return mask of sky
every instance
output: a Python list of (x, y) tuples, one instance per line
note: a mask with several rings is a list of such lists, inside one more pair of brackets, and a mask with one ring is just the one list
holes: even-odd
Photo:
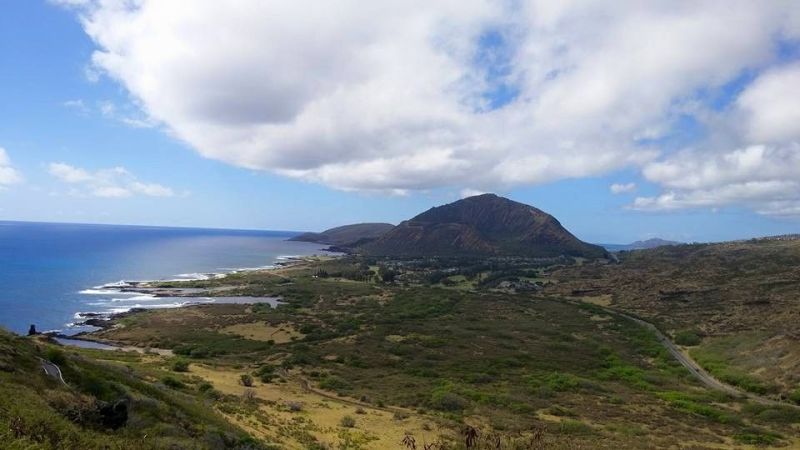
[(337, 0), (326, 2), (253, 0), (217, 1), (115, 0), (7, 0), (0, 7), (0, 220), (13, 220), (291, 230), (315, 230), (362, 221), (399, 222), (429, 208), (478, 193), (494, 192), (552, 213), (579, 238), (597, 243), (622, 243), (655, 237), (685, 241), (715, 241), (800, 232), (800, 7), (793, 1), (633, 1), (443, 0), (438, 2)]

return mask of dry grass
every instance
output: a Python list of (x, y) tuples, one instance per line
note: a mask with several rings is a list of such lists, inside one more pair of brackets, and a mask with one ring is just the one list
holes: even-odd
[[(225, 414), (228, 418), (257, 436), (270, 440), (283, 442), (287, 449), (304, 449), (308, 447), (291, 434), (290, 429), (304, 430), (323, 443), (328, 443), (332, 449), (341, 441), (342, 428), (339, 422), (347, 415), (359, 417), (355, 427), (346, 431), (356, 440), (363, 443), (361, 448), (370, 449), (399, 448), (399, 442), (407, 431), (419, 437), (426, 436), (430, 442), (440, 434), (448, 434), (449, 430), (436, 428), (434, 422), (422, 415), (407, 410), (408, 417), (398, 421), (392, 412), (361, 406), (321, 396), (307, 390), (297, 381), (290, 380), (285, 383), (255, 384), (251, 389), (260, 402), (259, 411), (270, 419), (266, 423), (251, 417)], [(192, 364), (190, 371), (213, 384), (215, 388), (226, 394), (240, 396), (245, 388), (239, 383), (240, 372), (203, 365)], [(287, 405), (292, 402), (303, 404), (301, 412), (293, 412)], [(362, 407), (367, 414), (360, 414), (355, 411)], [(426, 424), (433, 429), (426, 432)]]
[(262, 341), (272, 341), (278, 344), (290, 342), (294, 340), (302, 339), (304, 335), (296, 330), (291, 324), (283, 323), (276, 326), (265, 322), (253, 322), (251, 323), (244, 323), (231, 325), (220, 329), (220, 332), (235, 334), (246, 339)]

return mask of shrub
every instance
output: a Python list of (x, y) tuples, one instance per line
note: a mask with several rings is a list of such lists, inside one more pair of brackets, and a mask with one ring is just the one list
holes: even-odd
[(800, 404), (800, 389), (797, 389), (793, 391), (788, 396), (791, 401), (797, 404)]
[(580, 385), (580, 379), (570, 374), (555, 372), (548, 376), (546, 381), (548, 387), (555, 391), (561, 392), (564, 391), (575, 391)]
[(274, 372), (275, 368), (270, 365), (263, 365), (253, 373), (264, 383), (269, 383), (277, 376)]
[(213, 389), (213, 385), (211, 383), (207, 382), (203, 382), (198, 385), (198, 390), (203, 393), (207, 393)]
[(431, 407), (438, 410), (452, 412), (456, 412), (464, 410), (469, 406), (469, 402), (461, 396), (451, 392), (446, 392), (444, 393), (437, 393), (432, 396), (431, 403)]
[(679, 345), (688, 346), (695, 346), (701, 344), (702, 338), (695, 331), (689, 330), (684, 330), (676, 333), (675, 338), (675, 343)]
[(734, 435), (734, 439), (738, 442), (745, 444), (755, 445), (760, 446), (776, 444), (781, 436), (771, 433), (756, 431), (751, 431)]
[(174, 389), (179, 389), (184, 387), (185, 385), (182, 381), (172, 376), (167, 376), (162, 379), (163, 384), (167, 386)]
[(320, 382), (320, 387), (323, 389), (332, 390), (336, 391), (350, 389), (351, 387), (350, 383), (340, 377), (333, 375), (328, 376)]
[(594, 432), (592, 427), (580, 421), (572, 419), (567, 419), (560, 422), (559, 427), (559, 432), (563, 434), (590, 434)]
[(172, 364), (172, 370), (176, 372), (188, 372), (189, 368), (189, 365), (188, 361), (181, 359), (176, 359)]
[(302, 402), (296, 401), (290, 401), (286, 402), (286, 404), (287, 408), (292, 412), (299, 412), (303, 410), (303, 406)]
[(366, 414), (366, 410), (362, 407), (357, 407), (355, 411), (356, 414), (362, 414), (360, 415)]
[(61, 349), (53, 347), (49, 347), (46, 351), (45, 355), (45, 359), (46, 359), (53, 363), (58, 365), (62, 365), (66, 363), (67, 359), (65, 354)]
[(356, 423), (355, 419), (351, 416), (348, 415), (341, 418), (340, 425), (343, 427), (347, 428), (351, 428), (355, 427)]
[(240, 377), (240, 381), (243, 386), (248, 387), (252, 387), (253, 385), (253, 381), (254, 381), (252, 376), (248, 374), (242, 374)]

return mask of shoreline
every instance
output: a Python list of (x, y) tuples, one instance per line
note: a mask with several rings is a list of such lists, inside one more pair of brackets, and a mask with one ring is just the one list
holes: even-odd
[[(110, 327), (113, 320), (123, 318), (128, 315), (155, 309), (165, 309), (228, 303), (268, 303), (276, 308), (281, 302), (279, 297), (259, 297), (224, 295), (231, 288), (224, 286), (200, 287), (163, 287), (157, 285), (165, 283), (188, 283), (221, 280), (233, 274), (276, 270), (296, 266), (314, 259), (320, 255), (289, 255), (278, 257), (274, 263), (265, 266), (249, 268), (238, 268), (223, 272), (191, 273), (191, 277), (147, 280), (122, 280), (97, 286), (81, 291), (84, 295), (121, 295), (130, 297), (110, 299), (122, 304), (129, 301), (135, 304), (104, 311), (80, 311), (73, 314), (75, 321), (66, 325), (66, 330), (56, 330), (46, 331), (40, 334), (53, 338), (98, 343), (115, 347), (123, 347), (118, 343), (88, 336)], [(147, 301), (152, 301), (157, 299), (186, 299), (182, 302), (166, 304), (162, 303), (147, 305)], [(69, 333), (69, 329), (84, 329)], [(202, 294), (224, 294), (222, 295), (202, 295)]]

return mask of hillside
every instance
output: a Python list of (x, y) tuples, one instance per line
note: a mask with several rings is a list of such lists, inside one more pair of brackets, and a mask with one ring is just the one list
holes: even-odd
[(312, 242), (340, 247), (348, 247), (376, 239), (392, 229), (394, 225), (387, 223), (359, 223), (332, 228), (319, 233), (311, 232), (304, 233), (290, 239), (292, 241)]
[(580, 241), (568, 231), (552, 216), (536, 208), (492, 194), (484, 194), (463, 199), (450, 204), (433, 208), (399, 225), (373, 242), (360, 246), (357, 251), (368, 255), (385, 256), (501, 256), (554, 257), (564, 255), (599, 259), (607, 254), (603, 248)]
[(676, 336), (684, 336), (687, 343), (698, 344), (692, 351), (708, 369), (731, 383), (752, 391), (800, 398), (800, 336), (797, 331), (797, 319), (800, 314), (800, 240), (789, 237), (776, 237), (749, 241), (671, 246), (622, 254), (619, 265), (590, 265), (562, 268), (550, 274), (555, 282), (547, 289), (554, 294), (604, 300), (610, 306), (658, 323), (663, 330)]
[[(171, 448), (260, 449), (266, 448), (215, 412), (214, 408), (240, 408), (240, 398), (226, 397), (211, 387), (174, 372), (158, 363), (149, 362), (146, 356), (135, 353), (81, 350), (51, 344), (44, 338), (19, 337), (0, 329), (0, 447), (12, 449), (128, 449)], [(60, 370), (64, 383), (58, 378)]]

